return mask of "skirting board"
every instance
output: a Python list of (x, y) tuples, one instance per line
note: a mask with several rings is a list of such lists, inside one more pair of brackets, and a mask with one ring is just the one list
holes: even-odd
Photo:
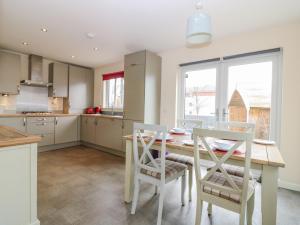
[(117, 156), (124, 157), (125, 157), (125, 152), (120, 151), (118, 150), (112, 149), (97, 145), (85, 142), (81, 142), (82, 145), (89, 147), (94, 148), (101, 151), (112, 154)]
[(300, 185), (298, 184), (293, 183), (285, 181), (279, 179), (278, 184), (279, 182), (279, 187), (286, 189), (300, 192)]
[(38, 152), (42, 152), (47, 151), (60, 149), (65, 148), (76, 146), (80, 145), (80, 144), (79, 140), (78, 142), (72, 142), (60, 144), (51, 145), (47, 146), (44, 146), (38, 147)]

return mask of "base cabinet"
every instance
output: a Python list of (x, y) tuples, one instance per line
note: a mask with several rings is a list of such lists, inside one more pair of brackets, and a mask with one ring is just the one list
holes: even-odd
[(65, 117), (56, 117), (55, 120), (55, 144), (60, 144), (65, 143), (74, 142), (78, 141), (78, 116), (67, 116)]
[(26, 118), (24, 117), (4, 117), (0, 118), (0, 124), (1, 126), (5, 126), (12, 127), (22, 132), (26, 132)]
[(83, 116), (81, 119), (81, 139), (82, 141), (94, 144), (96, 144), (95, 140), (96, 130), (96, 126), (95, 119), (97, 118), (93, 117)]
[(118, 150), (122, 150), (122, 121), (121, 119), (109, 118), (97, 118), (96, 121), (96, 144), (107, 148)]

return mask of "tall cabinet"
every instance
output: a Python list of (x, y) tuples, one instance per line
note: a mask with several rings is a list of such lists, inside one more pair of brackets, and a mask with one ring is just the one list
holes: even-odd
[[(133, 122), (140, 122), (154, 124), (159, 124), (160, 120), (161, 77), (161, 57), (149, 51), (146, 50), (126, 55), (124, 61), (125, 66), (124, 87), (124, 110), (123, 131), (123, 135), (127, 135), (132, 133)], [(124, 143), (123, 148), (124, 150)]]
[(93, 101), (94, 79), (94, 74), (92, 69), (76, 66), (70, 65), (69, 68), (69, 103), (70, 111), (76, 113), (81, 113), (85, 110), (84, 109), (88, 107), (93, 106)]

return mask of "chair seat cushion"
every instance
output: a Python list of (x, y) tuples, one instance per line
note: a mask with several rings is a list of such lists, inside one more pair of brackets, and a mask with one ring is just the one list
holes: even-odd
[[(226, 164), (222, 164), (222, 167), (226, 170), (229, 175), (231, 175), (239, 177), (243, 177), (244, 175), (244, 167), (237, 166)], [(250, 171), (249, 175), (249, 179), (253, 179), (253, 176)], [(207, 172), (208, 171), (212, 168), (207, 168)], [(221, 172), (219, 168), (217, 171), (220, 172)]]
[[(172, 177), (181, 172), (187, 169), (187, 166), (183, 164), (167, 160), (165, 160), (165, 177), (166, 179)], [(161, 173), (155, 172), (142, 168), (141, 171), (142, 174), (148, 175), (158, 179), (161, 179)], [(156, 161), (156, 162), (160, 167), (161, 163), (161, 159), (159, 158), (158, 158), (154, 160)], [(147, 165), (151, 167), (155, 167), (154, 166), (152, 162), (149, 162)]]
[[(218, 189), (214, 187), (212, 188), (211, 186), (207, 185), (203, 185), (203, 192), (217, 196), (234, 202), (236, 203), (240, 203), (241, 201), (241, 196), (237, 194), (229, 194), (229, 193), (225, 191), (221, 191)], [(231, 188), (231, 186), (226, 179), (222, 173), (216, 172), (208, 179), (208, 181), (218, 185)], [(256, 183), (255, 180), (249, 180), (248, 191), (248, 199), (253, 192), (254, 192)], [(243, 179), (242, 177), (234, 176), (230, 176), (239, 188), (242, 189), (243, 185)]]
[(168, 153), (170, 154), (166, 155), (166, 159), (172, 161), (184, 164), (188, 166), (193, 166), (194, 164), (194, 158), (192, 157), (187, 156), (173, 153)]

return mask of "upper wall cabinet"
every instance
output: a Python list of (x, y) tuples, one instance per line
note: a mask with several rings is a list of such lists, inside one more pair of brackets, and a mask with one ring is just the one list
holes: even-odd
[(78, 113), (82, 113), (84, 109), (88, 107), (93, 106), (94, 84), (94, 73), (92, 69), (85, 68), (77, 66), (70, 65), (69, 68), (69, 97), (70, 111), (73, 112)]
[(67, 64), (55, 62), (56, 63), (50, 63), (49, 66), (49, 83), (53, 83), (53, 86), (49, 87), (49, 97), (67, 97), (68, 95), (68, 66)]
[(0, 51), (0, 93), (5, 94), (18, 94), (19, 92), (19, 87), (21, 76), (21, 59), (20, 55), (8, 52), (2, 51)]

